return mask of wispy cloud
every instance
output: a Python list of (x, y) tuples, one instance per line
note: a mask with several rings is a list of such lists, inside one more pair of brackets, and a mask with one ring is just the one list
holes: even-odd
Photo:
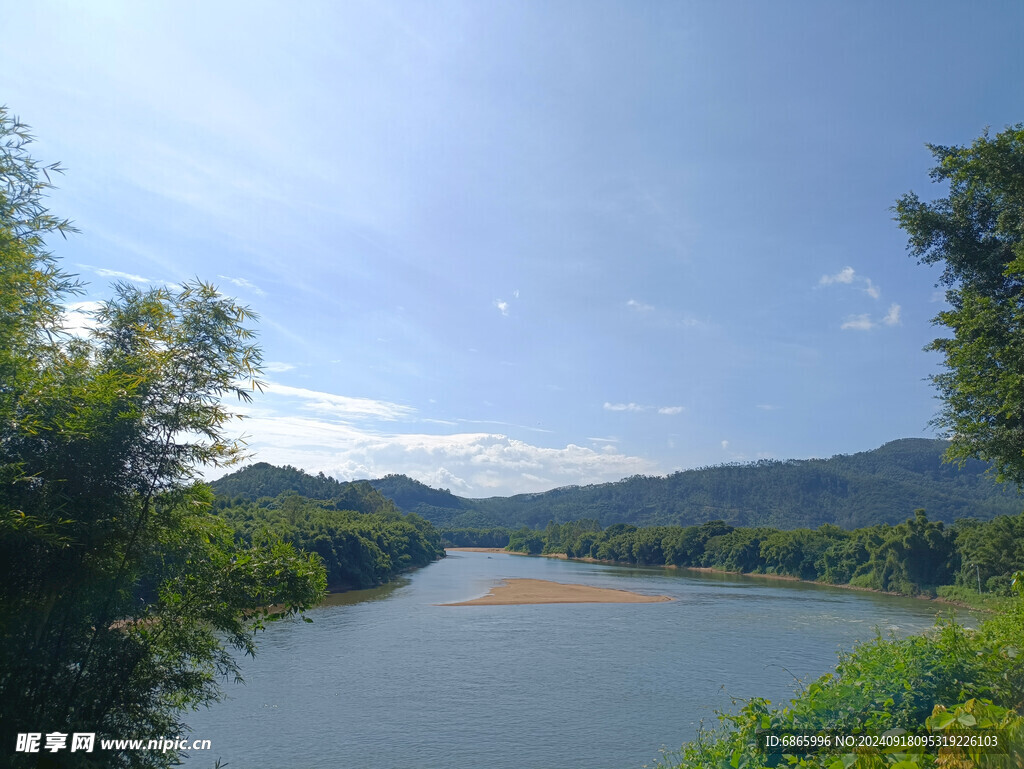
[(829, 285), (837, 283), (844, 284), (848, 284), (852, 283), (855, 277), (855, 270), (848, 266), (843, 269), (839, 272), (833, 275), (823, 275), (819, 281), (819, 285)]
[(265, 296), (266, 292), (259, 287), (244, 278), (236, 277), (232, 277), (224, 275), (219, 275), (218, 277), (231, 283), (238, 287), (245, 288), (260, 296)]
[[(863, 314), (857, 314), (848, 316), (841, 326), (841, 329), (846, 330), (869, 331), (878, 328), (880, 322), (873, 320), (870, 314), (865, 313)], [(880, 323), (888, 326), (892, 326), (899, 325), (901, 321), (901, 305), (893, 303), (890, 307), (886, 315), (881, 319)]]
[(353, 419), (372, 419), (390, 421), (406, 419), (412, 416), (416, 410), (412, 407), (385, 401), (339, 395), (269, 382), (262, 387), (265, 393), (299, 400), (301, 409), (344, 420)]
[(285, 362), (271, 361), (269, 362), (265, 362), (262, 366), (263, 371), (270, 373), (283, 373), (295, 369), (295, 365)]
[(499, 311), (502, 315), (507, 317), (509, 314), (509, 303), (506, 301), (497, 299), (492, 303)]
[(873, 329), (876, 325), (870, 318), (869, 314), (860, 314), (848, 316), (841, 326), (841, 330), (856, 330), (865, 331)]
[(78, 264), (78, 266), (95, 274), (100, 277), (109, 278), (131, 282), (147, 284), (156, 282), (148, 278), (136, 274), (83, 264)]
[(776, 405), (770, 404), (757, 404), (756, 408), (765, 411), (772, 411), (780, 409), (781, 407)]
[(615, 403), (605, 402), (603, 408), (608, 411), (617, 412), (640, 412), (648, 410), (650, 408), (634, 403)]
[(471, 424), (485, 424), (496, 425), (506, 427), (512, 427), (542, 433), (552, 433), (553, 431), (548, 429), (535, 426), (534, 427), (518, 424), (495, 420), (481, 420), (459, 419), (454, 423)]
[(669, 309), (660, 308), (636, 299), (631, 298), (623, 304), (628, 310), (645, 319), (645, 322), (659, 328), (676, 329), (710, 328), (710, 321), (697, 318), (690, 314)]
[(614, 412), (635, 412), (633, 413), (655, 411), (659, 414), (664, 415), (676, 415), (682, 413), (686, 408), (682, 406), (663, 406), (659, 407), (639, 404), (633, 402), (625, 403), (617, 403), (605, 402), (603, 406), (604, 410)]
[(853, 267), (848, 266), (834, 274), (821, 276), (818, 285), (823, 286), (839, 284), (846, 285), (859, 284), (861, 289), (872, 298), (878, 300), (881, 295), (881, 288), (868, 277), (857, 274)]
[(634, 299), (630, 299), (626, 302), (626, 306), (635, 311), (645, 313), (653, 312), (655, 309), (654, 305), (647, 304)]

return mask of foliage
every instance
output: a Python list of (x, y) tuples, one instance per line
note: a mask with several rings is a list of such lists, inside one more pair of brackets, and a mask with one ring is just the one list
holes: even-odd
[[(987, 523), (962, 521), (958, 530), (929, 520), (922, 509), (896, 527), (885, 524), (848, 531), (827, 523), (815, 530), (732, 527), (721, 520), (688, 527), (667, 526), (639, 527), (619, 523), (602, 530), (596, 520), (588, 519), (560, 524), (551, 521), (542, 532), (525, 527), (508, 535), (508, 550), (532, 554), (564, 553), (571, 557), (653, 566), (706, 567), (727, 571), (770, 574), (914, 595), (922, 593), (933, 594), (941, 586), (950, 585), (961, 576), (957, 531), (968, 531), (975, 542), (986, 542), (995, 553), (1021, 548), (1021, 539), (997, 543), (991, 540), (1024, 520), (1024, 516)], [(992, 569), (1004, 568), (989, 582), (1008, 586), (1017, 565), (1014, 559), (994, 559)]]
[(365, 512), (343, 508), (341, 502), (309, 500), (290, 490), (273, 499), (263, 498), (254, 503), (240, 501), (229, 505), (226, 500), (218, 500), (217, 515), (232, 527), (238, 538), (247, 543), (258, 541), (269, 533), (274, 537), (293, 544), (297, 549), (317, 554), (326, 568), (328, 584), (333, 589), (364, 588), (384, 583), (400, 572), (426, 565), (444, 556), (440, 535), (429, 522), (413, 514), (403, 515), (367, 483), (343, 484), (341, 497)]
[[(46, 212), (42, 199), (54, 167), (40, 167), (28, 156), (25, 128), (0, 108), (0, 326), (0, 680), (0, 743), (10, 749), (18, 732), (92, 732), (102, 736), (178, 734), (180, 712), (218, 698), (217, 678), (238, 672), (227, 646), (252, 654), (255, 634), (265, 620), (297, 613), (320, 598), (325, 578), (321, 565), (277, 540), (263, 539), (237, 545), (229, 529), (208, 514), (210, 494), (194, 483), (199, 464), (230, 464), (240, 449), (222, 437), (231, 413), (222, 403), (226, 395), (249, 399), (261, 359), (246, 324), (254, 316), (199, 281), (173, 293), (163, 288), (144, 292), (122, 284), (96, 316), (97, 330), (86, 340), (62, 332), (62, 303), (80, 287), (44, 248), (44, 236), (71, 228)], [(159, 766), (175, 763), (174, 753), (105, 754), (99, 751), (46, 755), (50, 765)], [(33, 764), (39, 755), (21, 754), (11, 765)]]
[(450, 547), (475, 547), (504, 548), (508, 545), (512, 531), (502, 527), (480, 528), (465, 527), (463, 528), (443, 528), (439, 530), (444, 545)]
[(509, 542), (506, 549), (513, 552), (518, 552), (533, 555), (538, 555), (542, 553), (544, 548), (544, 540), (542, 535), (538, 532), (527, 527), (524, 527), (512, 533), (509, 538)]
[(309, 499), (332, 501), (336, 509), (357, 511), (362, 513), (393, 512), (398, 511), (392, 500), (376, 490), (367, 482), (341, 482), (322, 473), (312, 475), (291, 466), (277, 467), (261, 461), (241, 469), (210, 483), (211, 487), (220, 499), (219, 506), (224, 507), (226, 500), (255, 502), (263, 498), (274, 498), (290, 492)]
[[(725, 767), (797, 766), (818, 769), (943, 767), (1021, 767), (1024, 754), (1024, 719), (1016, 712), (1021, 706), (1022, 665), (1016, 651), (1024, 640), (1024, 606), (1018, 601), (1012, 610), (972, 631), (951, 622), (941, 622), (932, 634), (901, 639), (876, 638), (842, 655), (835, 671), (814, 681), (785, 707), (774, 707), (765, 699), (750, 699), (737, 713), (720, 714), (720, 728), (698, 733), (698, 738), (661, 763), (662, 768), (707, 769)], [(805, 754), (773, 754), (756, 746), (757, 732), (813, 734), (817, 733), (882, 735), (893, 730), (914, 733), (962, 733), (971, 728), (990, 734), (996, 729), (1009, 752), (1001, 753), (949, 748), (938, 752), (829, 748)]]
[(947, 287), (946, 297), (952, 309), (939, 313), (933, 322), (952, 331), (954, 337), (936, 339), (928, 348), (943, 353), (946, 371), (932, 378), (945, 405), (936, 423), (953, 437), (947, 456), (958, 461), (975, 457), (994, 464), (998, 479), (1024, 483), (1024, 392), (1020, 384), (1024, 370), (1024, 125), (1016, 125), (990, 138), (987, 132), (969, 147), (928, 145), (938, 163), (931, 171), (932, 181), (949, 184), (949, 196), (925, 204), (913, 193), (906, 193), (893, 208), (900, 226), (909, 234), (908, 250), (922, 263), (943, 265), (941, 283)]

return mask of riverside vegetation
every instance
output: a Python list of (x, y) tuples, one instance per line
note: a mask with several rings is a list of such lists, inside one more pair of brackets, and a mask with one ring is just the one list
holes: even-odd
[[(321, 600), (328, 580), (343, 586), (367, 586), (444, 555), (434, 528), (415, 516), (404, 516), (368, 486), (349, 487), (331, 503), (306, 501), (294, 495), (272, 500), (219, 502), (198, 478), (201, 465), (230, 465), (241, 457), (240, 447), (224, 439), (225, 426), (233, 416), (227, 397), (249, 400), (259, 387), (260, 352), (247, 325), (256, 316), (202, 282), (143, 291), (123, 283), (95, 315), (93, 329), (83, 337), (65, 331), (64, 303), (82, 287), (46, 249), (45, 237), (75, 231), (69, 222), (50, 215), (42, 200), (60, 166), (40, 166), (27, 152), (32, 139), (24, 126), (0, 107), (0, 570), (0, 749), (5, 767), (165, 767), (179, 764), (178, 752), (103, 750), (99, 738), (183, 734), (182, 714), (220, 699), (220, 680), (239, 676), (234, 653), (255, 654), (257, 633), (270, 621), (298, 615)], [(96, 734), (94, 751), (16, 752), (17, 734)]]
[(726, 571), (772, 575), (913, 595), (980, 598), (982, 594), (1009, 597), (1014, 573), (1024, 568), (1024, 514), (999, 517), (986, 523), (965, 518), (951, 526), (928, 520), (924, 510), (918, 510), (913, 518), (895, 526), (884, 524), (849, 531), (827, 524), (815, 529), (735, 528), (719, 520), (692, 527), (638, 527), (620, 523), (602, 530), (595, 520), (585, 520), (559, 524), (552, 522), (543, 530), (455, 530), (442, 532), (452, 542), (493, 542), (504, 537), (509, 551), (533, 554), (563, 553), (572, 558), (586, 558), (639, 565), (711, 568)]
[[(273, 497), (262, 495), (260, 484), (252, 483), (260, 473), (259, 467), (245, 469), (222, 482), (213, 484), (215, 490), (230, 489), (235, 495), (229, 499), (220, 495), (213, 506), (213, 512), (230, 526), (241, 541), (250, 542), (269, 533), (305, 552), (316, 554), (325, 567), (328, 586), (335, 590), (369, 587), (387, 582), (399, 572), (426, 565), (444, 556), (440, 535), (430, 523), (414, 514), (403, 514), (388, 500), (367, 483), (341, 483), (322, 475), (318, 477), (295, 471), (290, 474), (297, 487), (282, 489)], [(312, 499), (300, 495), (299, 490), (320, 497)]]

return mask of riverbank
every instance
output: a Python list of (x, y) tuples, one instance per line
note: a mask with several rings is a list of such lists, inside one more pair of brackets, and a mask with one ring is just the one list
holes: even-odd
[[(571, 558), (565, 553), (544, 553), (540, 557), (619, 566), (627, 566), (649, 568), (659, 568), (736, 576), (751, 577), (780, 581), (797, 582), (864, 592), (868, 592), (934, 602), (957, 608), (975, 611), (996, 612), (999, 608), (976, 605), (963, 601), (937, 596), (931, 596), (922, 594), (911, 596), (899, 592), (878, 590), (873, 588), (848, 584), (828, 583), (815, 580), (805, 580), (791, 575), (771, 574), (751, 572), (728, 571), (711, 567), (678, 566), (670, 564), (637, 564), (626, 562), (588, 557)], [(499, 552), (525, 556), (530, 554), (494, 548), (490, 549), (480, 549), (489, 552)]]
[(439, 605), (448, 606), (493, 605), (560, 604), (571, 603), (651, 603), (675, 600), (668, 596), (643, 594), (628, 591), (577, 584), (569, 584), (537, 579), (517, 578), (504, 580), (500, 584), (491, 589), (487, 595), (467, 601)]

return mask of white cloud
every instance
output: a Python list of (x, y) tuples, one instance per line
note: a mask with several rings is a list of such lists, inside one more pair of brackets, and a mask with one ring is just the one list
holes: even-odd
[(260, 296), (264, 296), (266, 292), (251, 282), (244, 278), (239, 278), (223, 275), (219, 275), (219, 277), (239, 287), (250, 289), (254, 293)]
[(756, 407), (761, 410), (768, 411), (772, 411), (777, 410), (781, 407), (771, 404), (758, 404)]
[(289, 464), (314, 473), (322, 471), (343, 480), (381, 477), (388, 473), (402, 473), (433, 486), (447, 487), (466, 496), (506, 495), (547, 490), (558, 486), (607, 482), (638, 474), (655, 474), (661, 470), (648, 460), (619, 453), (613, 447), (596, 450), (571, 444), (561, 448), (540, 447), (499, 434), (471, 433), (444, 435), (379, 433), (346, 424), (301, 416), (284, 416), (260, 407), (242, 405), (247, 417), (244, 425), (253, 459), (279, 465)]
[(429, 481), (424, 481), (428, 485), (440, 489), (456, 490), (455, 493), (469, 491), (471, 486), (463, 479), (457, 476), (444, 467), (440, 467)]
[(270, 373), (281, 373), (295, 369), (295, 365), (284, 362), (271, 361), (263, 364), (262, 367), (263, 371)]
[(64, 313), (61, 325), (64, 332), (80, 338), (86, 338), (90, 331), (97, 326), (94, 314), (102, 306), (102, 302), (96, 301), (82, 301), (68, 304)]
[(294, 387), (269, 382), (264, 384), (263, 391), (267, 394), (299, 399), (302, 403), (301, 409), (344, 420), (351, 419), (374, 419), (392, 421), (409, 418), (416, 412), (414, 408), (385, 401), (339, 395)]
[(640, 412), (648, 410), (649, 407), (630, 402), (631, 403), (615, 403), (605, 402), (603, 408), (608, 411), (619, 412)]
[(730, 443), (728, 440), (722, 440), (721, 442), (721, 446), (723, 450), (728, 450)]
[(875, 300), (879, 299), (881, 294), (881, 289), (869, 277), (857, 275), (854, 268), (847, 266), (836, 274), (830, 275), (823, 275), (819, 281), (819, 286), (838, 284), (850, 285), (854, 283), (862, 284), (862, 290)]
[[(847, 316), (840, 329), (847, 330), (870, 331), (878, 327), (879, 323), (872, 319), (870, 315), (866, 313)], [(900, 324), (901, 309), (900, 305), (894, 303), (890, 307), (886, 315), (882, 318), (881, 323), (891, 326)]]
[(604, 410), (615, 412), (630, 412), (637, 413), (642, 412), (655, 411), (659, 414), (664, 415), (676, 415), (685, 411), (685, 407), (681, 406), (664, 406), (660, 407), (638, 404), (633, 402), (625, 403), (617, 403), (605, 402), (603, 405)]
[(855, 272), (853, 268), (848, 266), (843, 269), (834, 275), (823, 275), (819, 281), (819, 285), (828, 285), (836, 283), (844, 284), (848, 284), (852, 283), (855, 277)]
[(841, 329), (846, 330), (870, 330), (874, 328), (876, 324), (871, 320), (869, 314), (849, 315), (845, 322), (841, 325)]
[(137, 283), (153, 283), (154, 281), (148, 278), (135, 274), (83, 264), (78, 264), (78, 266), (90, 271), (98, 276)]
[(508, 316), (509, 312), (509, 306), (508, 302), (502, 300), (496, 299), (493, 304), (500, 312), (504, 316)]

